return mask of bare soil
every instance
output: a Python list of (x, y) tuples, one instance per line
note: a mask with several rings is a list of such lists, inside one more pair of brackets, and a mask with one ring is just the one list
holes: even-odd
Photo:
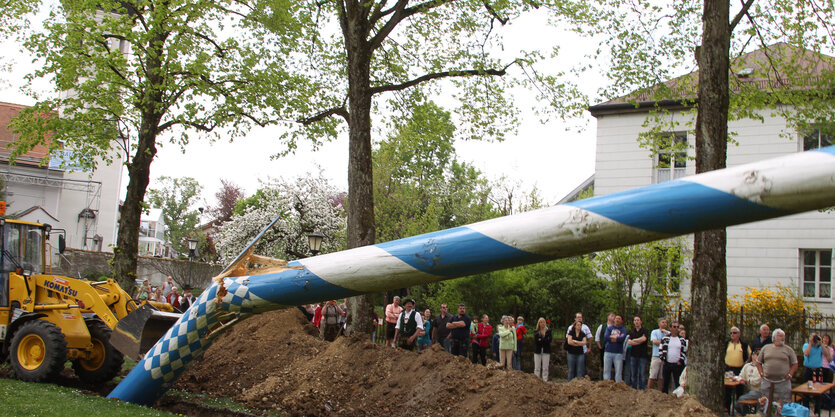
[[(608, 415), (653, 416), (715, 416), (694, 398), (686, 396), (680, 399), (654, 391), (636, 391), (623, 384), (609, 381), (593, 382), (587, 379), (577, 379), (569, 383), (547, 383), (525, 372), (500, 370), (472, 364), (467, 359), (450, 355), (437, 346), (420, 353), (408, 352), (372, 343), (365, 338), (340, 338), (331, 343), (320, 340), (317, 331), (296, 308), (256, 315), (240, 323), (221, 336), (177, 382), (175, 389), (218, 397), (227, 397), (246, 404), (250, 409), (299, 416), (333, 415), (338, 416), (389, 416), (394, 413), (421, 416), (492, 416), (515, 415), (587, 416)], [(173, 411), (166, 395), (156, 407)]]

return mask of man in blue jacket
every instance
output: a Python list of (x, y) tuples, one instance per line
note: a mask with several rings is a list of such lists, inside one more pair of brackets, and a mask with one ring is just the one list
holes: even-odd
[(612, 368), (614, 364), (615, 372), (615, 376), (614, 380), (617, 382), (622, 382), (623, 360), (623, 348), (627, 333), (626, 329), (623, 326), (623, 316), (616, 313), (613, 325), (608, 326), (604, 334), (603, 338), (606, 342), (604, 354), (604, 367), (603, 372), (605, 380), (611, 380)]

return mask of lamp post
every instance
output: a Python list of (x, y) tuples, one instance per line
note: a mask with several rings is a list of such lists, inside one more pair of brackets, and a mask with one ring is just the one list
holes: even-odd
[(314, 232), (308, 235), (309, 249), (313, 256), (316, 256), (320, 251), (322, 242), (324, 238), (324, 235), (318, 232)]
[(188, 255), (190, 263), (189, 262), (188, 286), (191, 286), (192, 282), (192, 277), (193, 261), (196, 256), (196, 252), (198, 241), (197, 239), (187, 239), (189, 253)]

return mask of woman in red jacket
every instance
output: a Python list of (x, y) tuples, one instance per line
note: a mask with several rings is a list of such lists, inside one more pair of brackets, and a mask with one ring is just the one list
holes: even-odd
[(487, 350), (489, 346), (489, 342), (492, 335), (492, 327), (489, 323), (489, 318), (486, 314), (481, 317), (481, 322), (478, 323), (476, 333), (474, 334), (472, 346), (473, 346), (473, 350), (472, 363), (477, 363), (479, 357), (482, 365), (486, 365), (487, 355)]
[(322, 306), (318, 303), (314, 311), (313, 324), (315, 326), (318, 328), (320, 325), (322, 317)]

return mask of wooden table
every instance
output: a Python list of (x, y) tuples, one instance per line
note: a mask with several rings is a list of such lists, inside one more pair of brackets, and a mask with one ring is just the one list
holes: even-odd
[[(793, 388), (791, 392), (793, 397), (801, 397), (810, 400), (810, 404), (813, 396), (817, 405), (821, 399), (823, 394), (830, 391), (835, 385), (835, 383), (814, 383), (811, 389), (808, 386), (808, 382), (805, 382)], [(829, 416), (831, 417), (831, 409), (829, 409)]]
[(737, 378), (739, 377), (733, 378), (729, 378), (725, 377), (724, 380), (724, 386), (731, 389), (731, 399), (730, 408), (728, 411), (731, 416), (735, 415), (736, 393), (736, 387), (744, 384)]

